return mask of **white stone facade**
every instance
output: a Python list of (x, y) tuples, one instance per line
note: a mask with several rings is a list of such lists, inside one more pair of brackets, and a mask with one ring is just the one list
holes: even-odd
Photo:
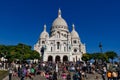
[(68, 30), (68, 26), (66, 22), (62, 17), (61, 14), (61, 10), (59, 9), (58, 13), (58, 17), (54, 20), (52, 25), (50, 34), (50, 36), (46, 30), (46, 25), (44, 25), (44, 29), (40, 36), (38, 41), (34, 46), (34, 50), (38, 51), (40, 54), (41, 56), (41, 48), (44, 47), (44, 50), (43, 61), (52, 61), (54, 62), (59, 61), (63, 62), (64, 61), (81, 61), (82, 54), (86, 53), (86, 48), (84, 44), (82, 44), (82, 41), (81, 43), (80, 38), (77, 32), (76, 32), (74, 24), (72, 26), (73, 28), (71, 32)]

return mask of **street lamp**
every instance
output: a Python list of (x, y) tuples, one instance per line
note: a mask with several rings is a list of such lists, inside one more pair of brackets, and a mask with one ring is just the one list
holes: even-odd
[[(102, 47), (103, 47), (101, 42), (99, 42), (100, 53), (102, 54), (103, 52)], [(103, 59), (99, 59), (99, 63), (102, 64), (103, 64)]]

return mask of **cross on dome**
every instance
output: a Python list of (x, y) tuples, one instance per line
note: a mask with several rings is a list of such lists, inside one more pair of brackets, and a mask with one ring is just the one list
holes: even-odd
[(75, 30), (75, 26), (76, 25), (72, 24), (72, 29)]
[(46, 24), (44, 24), (44, 31), (46, 31)]
[(59, 7), (58, 13), (58, 17), (61, 17), (61, 9)]

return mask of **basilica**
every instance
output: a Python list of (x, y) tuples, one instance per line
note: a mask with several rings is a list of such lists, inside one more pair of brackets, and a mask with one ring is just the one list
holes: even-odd
[(34, 46), (34, 50), (35, 50), (40, 53), (40, 54), (43, 58), (43, 61), (50, 61), (54, 62), (58, 61), (62, 62), (67, 61), (81, 61), (81, 59), (82, 55), (86, 53), (86, 49), (85, 44), (82, 43), (80, 39), (79, 35), (75, 29), (75, 25), (73, 23), (72, 27), (72, 31), (69, 31), (67, 22), (64, 20), (61, 14), (61, 10), (59, 8), (58, 13), (58, 15), (56, 19), (53, 21), (50, 32), (49, 34), (46, 30), (46, 28), (47, 28), (45, 24), (44, 27), (44, 28), (42, 33), (41, 33), (39, 38), (37, 42)]

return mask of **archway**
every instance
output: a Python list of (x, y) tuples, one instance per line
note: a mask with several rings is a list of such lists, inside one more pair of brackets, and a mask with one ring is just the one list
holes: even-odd
[(48, 56), (48, 61), (53, 61), (53, 57), (52, 56)]
[(63, 57), (63, 62), (68, 61), (68, 57), (66, 55), (64, 56)]
[(56, 62), (60, 61), (60, 56), (56, 56), (55, 61)]

